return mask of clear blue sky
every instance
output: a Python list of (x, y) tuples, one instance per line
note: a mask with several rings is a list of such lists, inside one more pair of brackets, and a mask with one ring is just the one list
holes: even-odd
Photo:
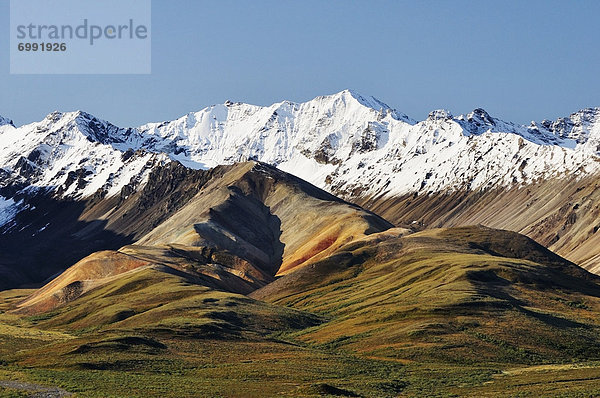
[(416, 119), (423, 119), (431, 109), (447, 108), (456, 115), (482, 106), (495, 116), (521, 123), (566, 115), (581, 108), (600, 105), (600, 1), (448, 1), (262, 1), (153, 0), (152, 13), (152, 75), (38, 76), (9, 75), (8, 42), (9, 0), (0, 0), (0, 49), (0, 114), (21, 124), (42, 119), (49, 111), (82, 109), (121, 126), (134, 126), (151, 121), (171, 120), (184, 114), (227, 99), (263, 105), (286, 99), (300, 101), (350, 88), (374, 96)]

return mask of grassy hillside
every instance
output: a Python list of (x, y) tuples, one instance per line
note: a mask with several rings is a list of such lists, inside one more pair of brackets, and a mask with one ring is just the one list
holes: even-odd
[[(359, 358), (351, 354), (317, 349), (281, 336), (321, 324), (325, 320), (309, 313), (265, 303), (239, 295), (214, 290), (191, 283), (182, 276), (169, 274), (153, 269), (144, 269), (93, 289), (68, 304), (53, 311), (33, 316), (25, 316), (4, 312), (0, 314), (0, 380), (17, 380), (61, 387), (83, 397), (135, 397), (236, 396), (255, 397), (270, 396), (282, 393), (289, 396), (317, 396), (327, 392), (350, 392), (349, 388), (375, 395), (386, 392), (389, 386), (371, 378), (376, 375), (382, 378), (397, 377), (402, 370), (400, 365)], [(9, 291), (2, 294), (3, 312), (10, 309), (32, 291)], [(4, 387), (5, 396), (16, 393)]]
[(371, 357), (425, 362), (534, 364), (600, 358), (600, 322), (597, 316), (600, 306), (600, 279), (555, 255), (524, 236), (509, 232), (479, 227), (466, 227), (447, 230), (430, 230), (406, 236), (395, 236), (391, 231), (371, 236), (343, 247), (334, 255), (307, 268), (288, 275), (251, 294), (255, 298), (315, 313), (330, 318), (330, 322), (297, 334), (298, 338), (311, 343), (354, 350)]
[(499, 396), (509, 391), (516, 396), (593, 396), (600, 393), (600, 320), (600, 287), (598, 279), (519, 234), (477, 227), (410, 233), (406, 230), (394, 229), (361, 238), (338, 249), (333, 255), (286, 274), (247, 297), (204, 286), (189, 275), (168, 267), (140, 267), (106, 281), (59, 307), (33, 315), (12, 311), (35, 291), (23, 290), (0, 292), (0, 397), (25, 396), (25, 392), (1, 383), (5, 379), (64, 389), (82, 397), (183, 397), (208, 396), (241, 397), (287, 396), (302, 397), (335, 396), (389, 397), (402, 396)]

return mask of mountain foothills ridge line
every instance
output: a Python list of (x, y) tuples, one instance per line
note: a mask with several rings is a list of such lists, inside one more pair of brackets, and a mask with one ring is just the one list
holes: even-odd
[[(136, 211), (159, 201), (153, 189), (179, 192), (178, 183), (189, 188), (182, 197), (188, 198), (211, 177), (202, 170), (253, 159), (271, 164), (338, 196), (372, 210), (394, 223), (415, 228), (481, 224), (524, 233), (591, 271), (600, 271), (600, 218), (597, 176), (600, 169), (600, 108), (587, 108), (564, 118), (523, 126), (493, 118), (481, 108), (457, 117), (442, 109), (431, 112), (426, 120), (418, 122), (374, 98), (348, 90), (302, 103), (282, 102), (265, 107), (227, 101), (184, 116), (171, 122), (151, 123), (135, 128), (120, 128), (84, 112), (51, 113), (42, 121), (17, 127), (8, 119), (0, 118), (0, 244), (8, 249), (0, 260), (5, 269), (17, 260), (10, 253), (11, 242), (34, 239), (40, 257), (45, 250), (36, 237), (54, 230), (63, 237), (80, 236), (86, 243), (69, 258), (58, 258), (42, 272), (26, 271), (18, 279), (41, 281), (97, 249), (116, 249), (141, 237), (139, 229), (115, 226), (110, 213), (116, 204), (122, 204), (138, 191), (148, 193)], [(74, 223), (72, 232), (58, 231), (57, 220), (42, 221), (42, 212), (58, 209)], [(184, 201), (173, 200), (163, 207), (159, 216), (165, 218)], [(181, 163), (183, 168), (172, 167), (174, 161)], [(84, 218), (89, 225), (78, 225)], [(122, 214), (126, 220), (134, 213)], [(96, 235), (93, 241), (82, 238)], [(40, 258), (33, 256), (31, 266)], [(142, 229), (148, 233), (151, 224)]]

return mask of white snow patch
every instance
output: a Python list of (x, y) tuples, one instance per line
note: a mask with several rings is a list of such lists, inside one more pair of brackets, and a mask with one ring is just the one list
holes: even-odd
[(23, 201), (15, 202), (12, 198), (8, 199), (0, 196), (0, 227), (4, 226), (4, 225), (13, 220), (17, 213), (21, 210), (20, 207)]

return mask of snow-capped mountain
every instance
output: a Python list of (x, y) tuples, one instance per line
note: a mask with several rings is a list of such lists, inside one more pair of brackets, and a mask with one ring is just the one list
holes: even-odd
[(5, 118), (0, 115), (0, 127), (7, 125), (13, 126), (13, 124), (12, 120)]
[[(227, 101), (167, 122), (146, 124), (137, 128), (121, 128), (83, 112), (51, 113), (42, 121), (18, 127), (3, 117), (0, 128), (0, 277), (15, 280), (40, 280), (94, 251), (130, 244), (135, 233), (152, 229), (223, 170), (192, 171), (254, 159), (266, 162), (377, 213), (397, 225), (437, 226), (483, 224), (522, 232), (591, 269), (600, 269), (597, 249), (600, 237), (600, 212), (597, 205), (595, 175), (600, 175), (600, 108), (582, 110), (564, 118), (524, 126), (496, 119), (481, 109), (456, 117), (446, 110), (433, 110), (425, 120), (418, 122), (375, 99), (347, 90), (333, 95), (318, 97), (305, 103), (281, 102), (265, 107)], [(52, 245), (72, 245), (66, 253), (54, 253)], [(23, 261), (24, 251), (29, 252), (27, 261)]]
[(334, 95), (321, 97), (299, 104), (286, 101), (263, 107), (228, 102), (192, 113), (172, 122), (147, 124), (138, 129), (125, 140), (125, 147), (143, 148), (158, 152), (163, 151), (190, 167), (206, 167), (250, 159), (256, 159), (274, 164), (319, 186), (342, 195), (400, 194), (415, 191), (436, 191), (459, 188), (474, 189), (531, 182), (537, 179), (563, 175), (576, 172), (580, 175), (595, 172), (600, 169), (598, 160), (600, 132), (600, 123), (596, 123), (600, 109), (587, 109), (557, 121), (523, 126), (495, 119), (481, 109), (456, 117), (443, 110), (432, 111), (426, 120), (417, 122), (377, 100), (347, 90)]
[(119, 192), (122, 186), (129, 183), (134, 178), (141, 182), (153, 164), (168, 159), (166, 155), (143, 152), (124, 151), (115, 146), (122, 131), (106, 122), (100, 121), (82, 112), (60, 113), (55, 111), (40, 122), (18, 127), (6, 124), (0, 132), (0, 171), (3, 175), (0, 186), (6, 189), (20, 187), (26, 191), (49, 190), (66, 197), (89, 197), (99, 190), (105, 190), (108, 195), (113, 195)]
[(193, 168), (205, 168), (252, 159), (273, 164), (318, 186), (342, 195), (389, 195), (459, 189), (475, 189), (526, 183), (545, 178), (591, 174), (600, 171), (600, 108), (586, 109), (553, 122), (545, 121), (524, 126), (498, 120), (481, 109), (456, 117), (444, 110), (432, 111), (426, 120), (417, 122), (372, 97), (363, 96), (350, 89), (333, 95), (318, 97), (305, 103), (281, 102), (265, 107), (229, 102), (212, 106), (170, 122), (150, 123), (137, 128), (120, 128), (82, 112), (52, 113), (40, 122), (15, 128), (6, 118), (0, 122), (0, 171), (4, 197), (12, 196), (19, 190), (50, 190), (63, 197), (85, 198), (100, 193), (104, 196), (117, 195), (125, 184), (141, 185), (153, 165), (173, 159)]

